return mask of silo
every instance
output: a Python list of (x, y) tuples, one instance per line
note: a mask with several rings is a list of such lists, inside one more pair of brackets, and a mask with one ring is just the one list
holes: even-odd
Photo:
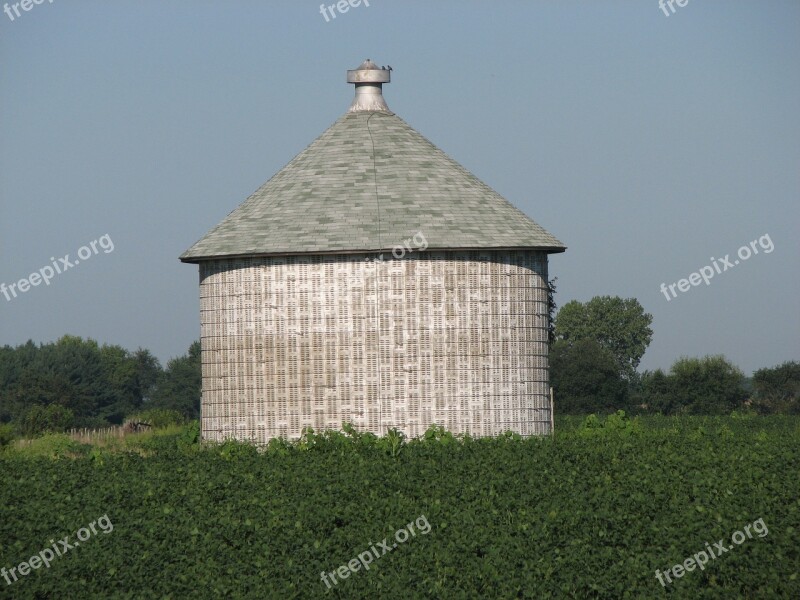
[(453, 432), (484, 436), (511, 430), (526, 436), (550, 432), (548, 389), (548, 254), (565, 251), (564, 245), (391, 112), (381, 94), (392, 73), (368, 60), (347, 75), (357, 92), (348, 112), (180, 257), (183, 262), (200, 264), (202, 379), (202, 431), (204, 439), (219, 440), (232, 437), (264, 443), (273, 437), (298, 438), (304, 428), (340, 429), (343, 421), (379, 435), (394, 427), (414, 437), (435, 423)]

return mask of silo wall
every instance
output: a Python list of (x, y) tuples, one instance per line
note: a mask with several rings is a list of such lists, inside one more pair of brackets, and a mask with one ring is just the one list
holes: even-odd
[(202, 438), (219, 442), (230, 437), (265, 443), (273, 437), (298, 438), (305, 427), (340, 429), (343, 422), (352, 422), (357, 429), (381, 435), (394, 426), (413, 438), (435, 423), (454, 432), (486, 437), (510, 430), (525, 436), (549, 433), (547, 254), (541, 251), (414, 251), (398, 259), (387, 253), (382, 260), (367, 254), (230, 259), (201, 262)]

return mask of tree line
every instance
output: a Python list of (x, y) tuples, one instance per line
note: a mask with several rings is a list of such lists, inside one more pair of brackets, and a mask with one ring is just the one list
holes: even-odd
[(47, 431), (63, 431), (72, 427), (98, 428), (121, 424), (130, 416), (142, 411), (158, 409), (175, 411), (187, 419), (198, 418), (200, 411), (200, 345), (198, 341), (191, 345), (186, 355), (170, 360), (165, 369), (148, 350), (141, 349), (131, 352), (117, 345), (99, 345), (96, 341), (73, 336), (65, 336), (53, 343), (38, 345), (31, 341), (16, 347), (0, 346), (0, 425), (10, 424), (19, 435), (30, 435)]
[(792, 361), (770, 368), (763, 368), (755, 372), (752, 378), (747, 378), (740, 369), (721, 355), (697, 358), (683, 357), (676, 360), (667, 373), (660, 369), (641, 373), (636, 369), (652, 338), (652, 316), (646, 312), (635, 298), (623, 299), (618, 297), (598, 296), (585, 303), (570, 301), (556, 313), (550, 351), (550, 376), (556, 399), (556, 412), (571, 414), (610, 412), (621, 409), (631, 413), (678, 414), (728, 414), (735, 410), (749, 410), (764, 414), (800, 414), (800, 362)]
[[(727, 414), (734, 410), (752, 410), (762, 413), (800, 414), (800, 362), (788, 362), (772, 368), (762, 368), (749, 379), (723, 356), (678, 359), (666, 373), (660, 369), (640, 373), (637, 368), (652, 338), (652, 318), (634, 298), (599, 296), (585, 303), (572, 301), (557, 311), (551, 300), (550, 379), (555, 392), (557, 413), (576, 414), (611, 412), (621, 409), (631, 413), (690, 414)], [(66, 335), (54, 343), (38, 345), (31, 341), (16, 347), (0, 346), (0, 427), (13, 428), (17, 435), (32, 435), (46, 431), (61, 431), (73, 427), (98, 428), (121, 424), (130, 416), (157, 409), (173, 411), (188, 420), (200, 416), (201, 373), (200, 342), (194, 342), (185, 355), (170, 360), (164, 368), (147, 349), (132, 352), (115, 345), (99, 345), (95, 340)]]

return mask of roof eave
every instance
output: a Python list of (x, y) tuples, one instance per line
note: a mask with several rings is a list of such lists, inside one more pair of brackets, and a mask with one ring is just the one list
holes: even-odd
[[(266, 252), (258, 253), (252, 252), (235, 254), (189, 256), (183, 255), (178, 259), (183, 263), (192, 264), (199, 264), (203, 262), (217, 260), (231, 260), (247, 258), (261, 258), (268, 257), (273, 258), (295, 256), (332, 256), (381, 253), (392, 253), (393, 248), (361, 249), (330, 251), (284, 252)], [(544, 252), (548, 254), (563, 253), (568, 248), (562, 245), (560, 246), (500, 246), (494, 247), (490, 246), (470, 247), (428, 247), (423, 251), (427, 252), (436, 251), (447, 251), (451, 252), (464, 251), (503, 251), (518, 250)]]

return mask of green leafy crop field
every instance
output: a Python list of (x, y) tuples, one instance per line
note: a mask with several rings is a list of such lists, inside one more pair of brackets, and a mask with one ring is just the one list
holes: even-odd
[(191, 443), (191, 431), (146, 437), (127, 449), (89, 448), (58, 437), (39, 441), (38, 450), (10, 448), (0, 452), (0, 594), (0, 598), (586, 598), (800, 598), (800, 419), (793, 417), (735, 417), (566, 419), (557, 421), (556, 438), (459, 440), (440, 430), (431, 430), (425, 440), (406, 442), (396, 435), (377, 440), (370, 435), (309, 435), (298, 444), (274, 443), (264, 452), (236, 442), (206, 447)]

